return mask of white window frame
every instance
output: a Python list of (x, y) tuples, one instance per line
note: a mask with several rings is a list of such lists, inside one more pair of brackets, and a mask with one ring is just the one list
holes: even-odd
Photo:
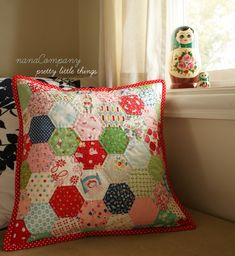
[[(211, 119), (231, 120), (235, 120), (235, 69), (226, 69), (222, 70), (214, 70), (208, 71), (210, 79), (211, 87), (209, 88), (200, 88), (178, 89), (170, 89), (167, 91), (166, 106), (165, 114), (167, 118), (188, 118)], [(168, 31), (171, 31), (178, 26), (185, 25), (184, 20), (184, 0), (168, 0), (169, 20)], [(169, 44), (166, 48), (169, 49)]]

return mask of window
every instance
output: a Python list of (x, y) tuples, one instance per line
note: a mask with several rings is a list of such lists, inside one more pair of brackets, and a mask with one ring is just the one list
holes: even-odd
[(195, 1), (189, 0), (183, 0), (184, 8), (184, 23), (195, 28), (198, 34), (200, 52), (202, 63), (202, 69), (205, 70), (210, 71), (210, 78), (213, 86), (223, 86), (234, 85), (235, 77), (235, 31), (234, 27), (235, 15), (235, 0), (229, 0), (225, 1), (217, 0), (209, 0), (211, 1), (199, 0)]
[(210, 76), (210, 80), (212, 88), (200, 90), (195, 89), (183, 90), (168, 90), (166, 113), (166, 117), (183, 118), (218, 119), (225, 120), (235, 120), (235, 106), (234, 102), (235, 94), (235, 29), (234, 25), (235, 21), (235, 0), (228, 0), (224, 1), (218, 0), (194, 0), (168, 0), (168, 36), (176, 28), (183, 25), (192, 26), (198, 35), (200, 53), (202, 60), (202, 69), (208, 71)]

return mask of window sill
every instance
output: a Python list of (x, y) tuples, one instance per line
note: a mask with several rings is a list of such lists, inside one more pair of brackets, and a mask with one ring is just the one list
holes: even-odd
[(178, 89), (170, 89), (167, 91), (165, 116), (168, 118), (191, 118), (210, 119), (214, 119), (235, 120), (235, 86), (233, 87), (216, 87), (208, 88)]

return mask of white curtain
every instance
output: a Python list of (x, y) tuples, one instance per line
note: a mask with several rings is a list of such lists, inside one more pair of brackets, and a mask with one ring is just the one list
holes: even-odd
[(165, 79), (166, 57), (166, 36), (168, 32), (167, 25), (167, 0), (100, 0), (100, 29), (99, 52), (99, 86), (111, 87), (133, 83), (144, 80), (148, 80), (161, 78)]

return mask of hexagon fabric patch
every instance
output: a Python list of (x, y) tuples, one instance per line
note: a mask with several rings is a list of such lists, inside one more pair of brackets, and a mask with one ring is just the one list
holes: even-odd
[(146, 133), (147, 127), (145, 123), (144, 119), (140, 118), (131, 118), (133, 117), (129, 118), (123, 123), (123, 127), (125, 132), (130, 140), (137, 139), (135, 140), (141, 141), (145, 133)]
[(107, 103), (102, 103), (102, 105), (100, 107), (100, 111), (99, 113), (101, 117), (101, 119), (104, 123), (106, 127), (121, 127), (123, 123), (126, 119), (126, 115), (127, 116), (125, 112), (120, 106), (118, 103), (113, 102), (111, 106), (109, 102), (105, 102)]
[(29, 231), (32, 235), (37, 235), (46, 234), (51, 232), (51, 229), (54, 223), (58, 218), (57, 216), (51, 207), (48, 203), (39, 203), (35, 204), (31, 204), (30, 210), (29, 211), (25, 218), (24, 217), (25, 224)]
[(151, 153), (155, 155), (160, 154), (160, 148), (159, 135), (157, 129), (148, 128), (145, 138), (145, 141), (148, 145)]
[(55, 128), (49, 117), (46, 115), (42, 115), (40, 116), (36, 116), (32, 118), (29, 131), (29, 136), (33, 144), (38, 143), (43, 143), (48, 141), (51, 135)]
[(142, 198), (137, 198), (134, 203), (129, 214), (133, 222), (136, 226), (151, 225), (153, 224), (158, 214), (159, 210), (150, 197), (144, 197)]
[(80, 143), (75, 154), (75, 161), (82, 164), (84, 170), (98, 168), (102, 165), (107, 155), (107, 153), (99, 142), (100, 141), (85, 141)]
[(17, 215), (17, 219), (24, 219), (24, 218), (28, 213), (30, 209), (31, 201), (31, 200), (27, 194), (27, 191), (25, 190), (21, 190), (21, 192), (19, 204), (19, 209)]
[(132, 190), (136, 197), (143, 197), (150, 196), (153, 194), (155, 185), (156, 185), (156, 182), (147, 170), (139, 171), (140, 170), (135, 170), (131, 172), (128, 179), (128, 184), (131, 190)]
[(127, 114), (132, 115), (142, 115), (142, 113), (144, 109), (144, 103), (141, 98), (140, 98), (136, 95), (131, 95), (127, 96), (121, 96), (119, 99), (119, 103), (120, 105)]
[(167, 189), (164, 184), (159, 182), (160, 183), (157, 183), (153, 193), (154, 194), (154, 198), (155, 202), (159, 209), (164, 210), (165, 210), (169, 207), (168, 204), (170, 200), (170, 196), (167, 190)]
[(96, 115), (97, 112), (100, 106), (100, 102), (96, 94), (92, 94), (92, 96), (90, 91), (83, 90), (85, 91), (80, 91), (76, 93), (76, 96), (72, 102), (73, 105), (76, 109), (81, 115), (88, 114)]
[(24, 124), (23, 130), (24, 132), (24, 137), (29, 131), (32, 118), (30, 115), (30, 114), (27, 110), (27, 108), (24, 112), (23, 110), (22, 117)]
[(140, 98), (144, 101), (145, 105), (148, 106), (154, 107), (158, 102), (157, 100), (156, 102), (156, 99), (160, 99), (159, 98), (157, 94), (158, 93), (156, 89), (155, 91), (155, 88), (153, 88), (150, 90), (146, 90), (146, 88), (142, 88), (143, 89), (139, 90), (139, 93), (138, 94)]
[(194, 228), (190, 216), (179, 202), (173, 192), (165, 170), (166, 165), (164, 161), (165, 157), (162, 126), (162, 113), (165, 97), (165, 88), (163, 80), (149, 81), (129, 86), (110, 88), (99, 88), (63, 89), (25, 77), (17, 76), (13, 78), (13, 92), (18, 113), (20, 127), (18, 140), (16, 174), (16, 200), (12, 218), (4, 242), (4, 249), (9, 251), (28, 248), (81, 238), (86, 236), (101, 235), (136, 234), (185, 230)]
[(68, 217), (73, 217), (77, 216), (80, 211), (80, 209), (84, 202), (84, 200), (82, 196), (78, 190), (75, 186), (59, 186), (54, 192), (54, 193), (51, 198), (49, 203), (57, 215), (59, 217), (63, 217), (61, 218)]
[(33, 144), (30, 149), (29, 152), (28, 156), (27, 161), (29, 165), (31, 172), (49, 172), (49, 168), (55, 156), (54, 156), (52, 151), (47, 143), (41, 143), (37, 144)]
[(129, 214), (115, 214), (110, 216), (106, 225), (106, 229), (109, 230), (113, 230), (113, 229), (117, 230), (120, 229), (124, 230), (127, 229), (131, 229), (135, 226), (134, 225), (131, 219)]
[(129, 141), (129, 140), (122, 128), (116, 127), (108, 127), (110, 128), (105, 128), (104, 132), (101, 134), (100, 138), (100, 142), (103, 146), (106, 151), (110, 154), (122, 154), (124, 153)]
[(148, 167), (149, 172), (156, 181), (160, 181), (163, 180), (164, 169), (163, 168), (162, 161), (159, 156), (152, 156), (150, 159)]
[(84, 199), (84, 200), (88, 201), (93, 200), (102, 200), (108, 188), (109, 184), (109, 182), (107, 178), (104, 174), (102, 169), (97, 169), (93, 170), (87, 170), (82, 173), (80, 180), (77, 184), (78, 189), (81, 193)]
[(103, 127), (101, 122), (96, 116), (89, 114), (84, 114), (86, 115), (81, 115), (80, 118), (78, 118), (75, 124), (75, 130), (81, 139), (82, 140), (84, 141), (89, 140), (98, 140), (101, 133), (102, 133)]
[(32, 96), (28, 105), (28, 109), (31, 116), (43, 115), (47, 115), (48, 114), (50, 110), (53, 105), (53, 103), (48, 95), (39, 91), (40, 92), (35, 92)]
[(84, 203), (81, 209), (81, 215), (80, 224), (82, 229), (87, 231), (89, 229), (100, 228), (104, 228), (111, 214), (108, 210), (106, 206), (102, 200), (98, 200), (96, 201), (88, 201)]
[(82, 168), (83, 168), (80, 163), (76, 163), (74, 157), (75, 156), (56, 156), (52, 162), (50, 166), (50, 175), (53, 181), (53, 184), (56, 188), (56, 186), (67, 185), (77, 185), (79, 182), (81, 178), (82, 174)]
[(15, 223), (15, 231), (14, 229), (15, 233), (13, 235), (12, 242), (13, 244), (24, 243), (27, 241), (31, 234), (30, 233), (25, 225), (24, 221), (22, 220), (17, 220)]
[(22, 161), (21, 169), (20, 184), (20, 188), (22, 189), (26, 188), (27, 185), (31, 175), (31, 171), (29, 167), (29, 165), (25, 160), (23, 163)]
[(132, 170), (132, 169), (125, 156), (121, 154), (109, 154), (106, 159), (103, 165), (103, 171), (107, 177), (110, 183), (120, 183), (125, 181), (128, 180), (128, 176), (129, 176)]
[(55, 187), (51, 180), (52, 179), (50, 173), (33, 173), (30, 178), (26, 188), (28, 195), (31, 200), (32, 203), (48, 203), (55, 189)]
[(32, 145), (31, 139), (30, 138), (28, 134), (25, 134), (23, 138), (24, 148), (22, 156), (22, 160), (24, 160), (28, 158), (29, 151)]
[(58, 236), (72, 234), (76, 233), (81, 231), (80, 222), (80, 218), (78, 217), (74, 217), (72, 218), (69, 217), (65, 218), (60, 218), (55, 222), (53, 227), (52, 230), (52, 235), (54, 236)]
[(145, 143), (142, 142), (137, 140), (133, 139), (128, 145), (124, 154), (129, 164), (135, 169), (143, 169), (147, 168), (148, 165), (151, 157), (151, 154), (147, 148)]
[(72, 127), (73, 123), (75, 122), (76, 116), (76, 112), (72, 105), (68, 103), (58, 103), (56, 104), (55, 104), (49, 113), (50, 114), (48, 114), (51, 120), (57, 128), (65, 128)]
[(26, 108), (30, 100), (30, 98), (32, 94), (31, 88), (29, 87), (27, 83), (20, 83), (18, 89), (19, 97), (22, 109), (23, 111)]
[(128, 185), (125, 183), (119, 183), (117, 184), (110, 184), (110, 185), (104, 197), (104, 201), (109, 211), (113, 214), (121, 214), (128, 213), (135, 199), (135, 197), (133, 193), (130, 189)]
[(67, 91), (65, 94), (55, 90), (49, 90), (48, 93), (49, 96), (53, 102), (57, 102), (64, 103), (72, 102), (72, 101), (75, 97), (77, 95), (72, 92)]
[(79, 144), (80, 140), (78, 136), (76, 135), (75, 131), (70, 128), (57, 128), (53, 133), (48, 143), (51, 147), (56, 156), (69, 156), (73, 154), (76, 150)]
[(162, 226), (166, 226), (168, 227), (176, 225), (176, 224), (178, 220), (178, 219), (177, 215), (171, 212), (172, 211), (165, 210), (167, 211), (160, 211), (156, 219), (155, 220), (154, 225), (158, 226), (158, 227)]

